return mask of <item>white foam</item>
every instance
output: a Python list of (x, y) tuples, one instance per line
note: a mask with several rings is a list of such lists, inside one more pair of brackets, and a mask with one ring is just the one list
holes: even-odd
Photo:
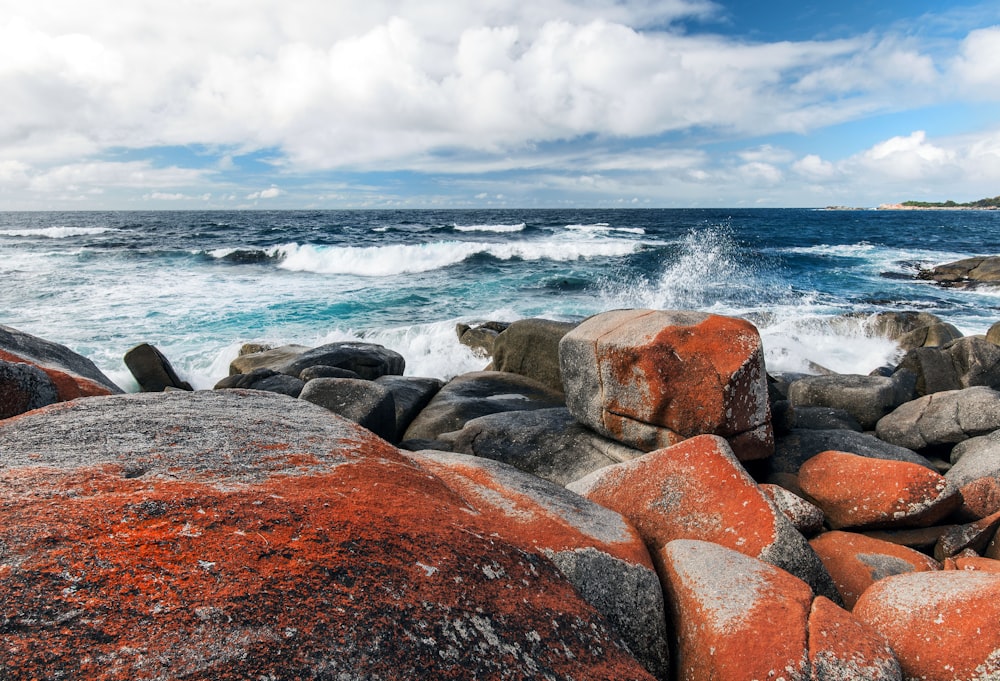
[(487, 224), (465, 225), (453, 224), (453, 228), (457, 231), (462, 232), (483, 232), (510, 233), (523, 231), (526, 227), (524, 222), (516, 224)]
[(25, 228), (0, 230), (0, 236), (23, 237), (40, 237), (56, 239), (68, 238), (76, 236), (96, 235), (108, 232), (119, 231), (109, 227), (66, 227), (54, 226), (40, 229), (33, 229)]
[(565, 229), (572, 231), (598, 234), (603, 233), (615, 232), (642, 235), (647, 234), (643, 228), (635, 227), (611, 227), (609, 223), (594, 223), (592, 224), (570, 224), (565, 226)]

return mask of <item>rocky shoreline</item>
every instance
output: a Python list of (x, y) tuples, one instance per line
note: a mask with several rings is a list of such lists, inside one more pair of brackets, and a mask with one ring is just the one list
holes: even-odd
[(572, 324), (533, 319), (457, 329), (461, 341), (482, 351), (485, 369), (448, 380), (403, 376), (406, 358), (373, 343), (337, 343), (315, 348), (246, 346), (214, 391), (191, 391), (152, 345), (130, 350), (125, 361), (146, 392), (125, 395), (87, 360), (54, 343), (0, 326), (0, 603), (0, 678), (161, 679), (927, 679), (1000, 679), (1000, 324), (984, 336), (967, 336), (928, 313), (885, 313), (865, 319), (871, 333), (896, 340), (906, 352), (898, 365), (863, 375), (768, 375), (758, 331), (745, 320), (687, 311), (619, 310)]

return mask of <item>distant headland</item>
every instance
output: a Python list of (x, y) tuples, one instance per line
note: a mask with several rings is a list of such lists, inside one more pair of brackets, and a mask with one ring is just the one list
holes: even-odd
[(961, 203), (950, 200), (943, 202), (906, 201), (901, 203), (891, 204), (881, 204), (876, 208), (880, 210), (994, 210), (1000, 209), (1000, 195), (992, 198), (986, 198), (971, 202)]

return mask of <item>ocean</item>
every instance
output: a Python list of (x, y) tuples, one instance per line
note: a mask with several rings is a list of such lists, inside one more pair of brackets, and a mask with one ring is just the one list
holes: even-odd
[(860, 323), (837, 322), (845, 313), (914, 310), (935, 313), (967, 334), (984, 333), (1000, 316), (1000, 289), (948, 290), (913, 278), (919, 269), (970, 256), (1000, 253), (1000, 212), (765, 209), (573, 210), (507, 210), (39, 212), (0, 213), (0, 323), (63, 344), (88, 357), (125, 390), (138, 389), (121, 359), (127, 350), (143, 341), (157, 346), (196, 388), (209, 388), (228, 373), (228, 365), (244, 342), (315, 345), (340, 340), (364, 340), (389, 346), (407, 358), (407, 374), (445, 378), (483, 368), (484, 361), (456, 341), (455, 324), (538, 317), (571, 321), (614, 308), (692, 309), (748, 318), (761, 330), (769, 371), (803, 371), (812, 362), (842, 373), (865, 373), (899, 358), (895, 344), (865, 335)]

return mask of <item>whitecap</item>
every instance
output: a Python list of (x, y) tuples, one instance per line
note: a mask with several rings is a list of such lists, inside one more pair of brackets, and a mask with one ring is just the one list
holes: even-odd
[(526, 223), (522, 223), (515, 224), (483, 224), (465, 225), (453, 224), (453, 229), (460, 232), (483, 232), (510, 233), (523, 231), (526, 227)]
[(596, 234), (601, 233), (608, 233), (612, 232), (641, 235), (647, 234), (644, 228), (636, 227), (611, 227), (609, 223), (594, 223), (590, 224), (569, 224), (564, 226), (566, 230)]
[(0, 236), (19, 237), (39, 237), (57, 239), (68, 238), (76, 236), (82, 236), (95, 235), (110, 232), (119, 231), (109, 227), (74, 227), (54, 226), (40, 229), (24, 228), (0, 230)]

